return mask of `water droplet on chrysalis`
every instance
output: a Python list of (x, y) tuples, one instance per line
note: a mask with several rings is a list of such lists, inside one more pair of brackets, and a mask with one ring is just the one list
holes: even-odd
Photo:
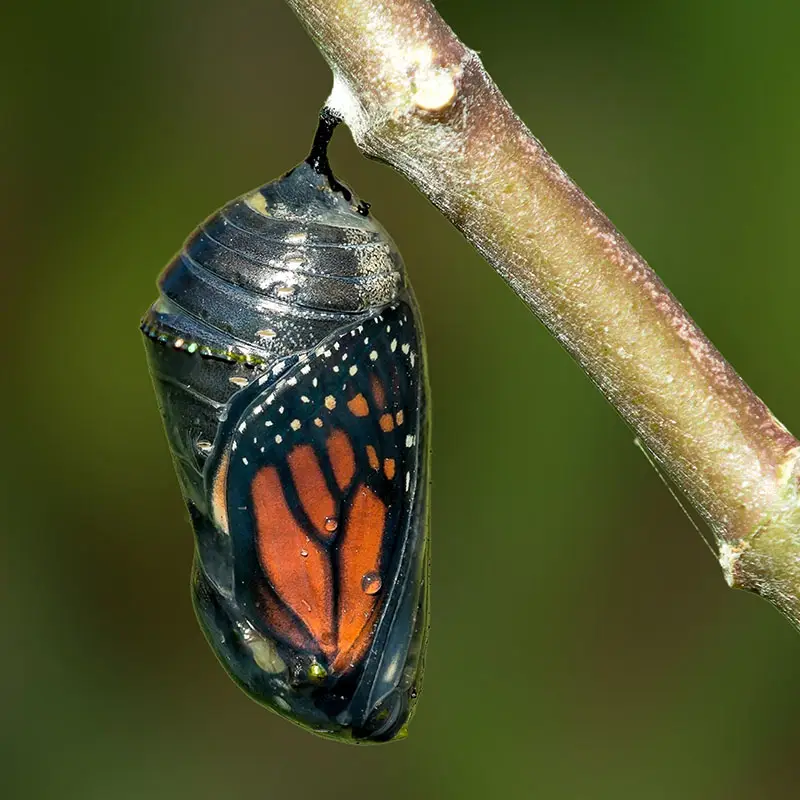
[(382, 580), (378, 572), (369, 572), (362, 577), (362, 590), (369, 595), (375, 595), (382, 589)]

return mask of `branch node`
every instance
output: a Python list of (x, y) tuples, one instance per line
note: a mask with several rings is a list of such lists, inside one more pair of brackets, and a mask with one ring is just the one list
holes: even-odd
[(429, 48), (425, 47), (418, 50), (414, 55), (410, 72), (410, 84), (412, 101), (416, 108), (428, 112), (440, 112), (450, 107), (455, 101), (458, 91), (458, 82), (461, 72), (460, 66), (441, 66), (435, 63), (434, 52)]
[(725, 580), (730, 588), (748, 588), (739, 582), (736, 567), (742, 555), (750, 546), (749, 542), (743, 541), (732, 543), (720, 539), (719, 544), (718, 558)]

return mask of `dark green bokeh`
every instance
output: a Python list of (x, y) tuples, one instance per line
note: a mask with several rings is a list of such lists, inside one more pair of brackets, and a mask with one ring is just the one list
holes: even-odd
[[(245, 699), (218, 667), (192, 615), (187, 589), (192, 544), (146, 371), (137, 319), (154, 297), (154, 276), (197, 222), (228, 199), (281, 173), (303, 158), (331, 78), (321, 58), (280, 0), (148, 0), (134, 4), (35, 0), (9, 6), (2, 32), (3, 286), (5, 413), (2, 493), (6, 523), (0, 585), (6, 618), (0, 676), (0, 797), (95, 800), (257, 797), (396, 798), (789, 798), (797, 796), (800, 638), (766, 603), (726, 589), (713, 559), (632, 442), (632, 436), (586, 379), (493, 272), (423, 198), (388, 168), (363, 160), (342, 131), (332, 147), (333, 168), (368, 200), (403, 252), (426, 318), (434, 399), (433, 628), (424, 696), (407, 742), (381, 748), (354, 749), (313, 738)], [(796, 305), (800, 281), (796, 253), (800, 65), (795, 44), (800, 8), (785, 2), (680, 0), (676, 3), (442, 0), (438, 7), (486, 65), (535, 134), (652, 263), (716, 343), (791, 429), (800, 430)]]

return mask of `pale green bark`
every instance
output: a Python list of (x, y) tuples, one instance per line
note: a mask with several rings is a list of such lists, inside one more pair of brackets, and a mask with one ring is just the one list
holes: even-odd
[(727, 363), (637, 252), (558, 166), (511, 109), (474, 52), (465, 48), (427, 0), (287, 0), (327, 59), (334, 73), (334, 88), (328, 104), (344, 118), (363, 152), (396, 168), (428, 196), (489, 261), (581, 365), (711, 527), (719, 543), (721, 564), (731, 585), (758, 591), (800, 627), (800, 501), (798, 489), (798, 443)]

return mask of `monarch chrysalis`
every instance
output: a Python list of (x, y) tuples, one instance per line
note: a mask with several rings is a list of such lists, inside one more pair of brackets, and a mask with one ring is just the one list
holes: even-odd
[(159, 278), (160, 296), (143, 320), (148, 360), (175, 465), (196, 536), (192, 584), (195, 609), (208, 641), (231, 676), (254, 699), (317, 733), (351, 741), (388, 741), (404, 734), (419, 691), (427, 636), (428, 403), (424, 345), (418, 309), (395, 245), (363, 204), (332, 176), (325, 153), (336, 120), (324, 111), (310, 157), (283, 177), (237, 199), (210, 217), (193, 233)]

